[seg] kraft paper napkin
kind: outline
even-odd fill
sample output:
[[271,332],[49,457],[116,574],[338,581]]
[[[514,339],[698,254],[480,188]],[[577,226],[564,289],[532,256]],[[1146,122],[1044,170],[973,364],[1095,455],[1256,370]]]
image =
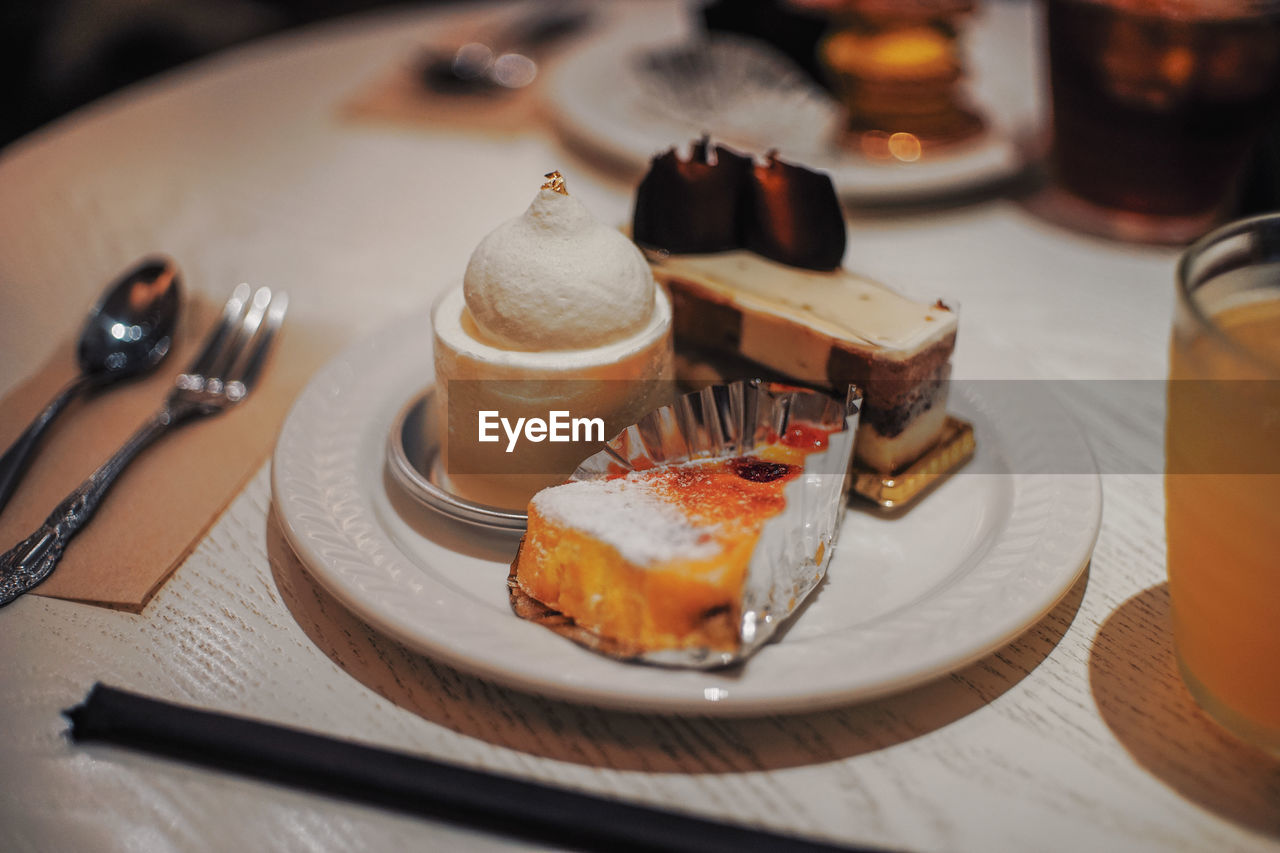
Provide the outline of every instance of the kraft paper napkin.
[[539,93],[541,87],[538,81],[521,90],[472,95],[434,93],[420,83],[417,60],[408,59],[388,71],[343,106],[342,113],[349,118],[418,126],[438,132],[453,127],[470,132],[489,133],[498,136],[509,136],[524,133],[545,123],[545,113]]
[[[71,543],[54,573],[31,593],[138,612],[188,554],[228,504],[269,457],[290,404],[328,353],[320,337],[286,318],[272,355],[256,388],[244,401],[221,415],[194,421],[172,431],[140,455],[118,479],[89,525]],[[53,508],[116,450],[161,405],[175,377],[191,361],[222,306],[188,295],[172,352],[155,373],[72,403],[45,435],[38,454],[7,507],[0,511],[0,553],[35,531]],[[77,374],[74,340],[59,344],[43,367],[0,400],[0,447],[7,447],[56,393]]]
[[[342,108],[341,113],[349,118],[428,128],[435,132],[447,131],[452,128],[462,132],[505,137],[526,134],[533,130],[549,130],[549,116],[546,104],[547,82],[564,55],[595,31],[600,21],[592,22],[536,52],[538,74],[529,86],[513,90],[496,89],[485,92],[457,93],[437,91],[423,84],[422,70],[429,57],[448,53],[459,45],[500,32],[511,22],[506,14],[489,14],[467,14],[395,60],[383,73],[357,92]],[[600,18],[604,9],[595,9],[592,13]]]

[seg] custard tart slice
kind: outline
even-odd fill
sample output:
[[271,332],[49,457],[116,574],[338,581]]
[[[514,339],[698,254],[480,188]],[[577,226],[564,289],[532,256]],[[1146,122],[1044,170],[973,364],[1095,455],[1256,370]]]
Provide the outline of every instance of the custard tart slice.
[[702,390],[654,413],[610,442],[607,449],[583,464],[570,482],[540,491],[529,504],[529,526],[509,577],[512,605],[518,615],[539,622],[592,649],[617,657],[681,666],[717,666],[743,659],[766,640],[820,579],[831,556],[842,516],[860,397],[854,392],[845,405],[816,392],[763,383],[737,383]]

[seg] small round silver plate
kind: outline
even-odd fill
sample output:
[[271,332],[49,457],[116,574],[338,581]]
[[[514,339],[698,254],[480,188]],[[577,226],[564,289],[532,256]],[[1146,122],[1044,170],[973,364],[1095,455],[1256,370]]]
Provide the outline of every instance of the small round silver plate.
[[489,529],[507,531],[524,531],[527,525],[527,513],[499,508],[469,501],[456,495],[447,488],[440,467],[438,432],[433,423],[433,408],[430,404],[434,393],[434,387],[428,387],[424,392],[410,401],[395,419],[388,437],[386,451],[387,467],[393,478],[411,498],[425,506],[457,521]]

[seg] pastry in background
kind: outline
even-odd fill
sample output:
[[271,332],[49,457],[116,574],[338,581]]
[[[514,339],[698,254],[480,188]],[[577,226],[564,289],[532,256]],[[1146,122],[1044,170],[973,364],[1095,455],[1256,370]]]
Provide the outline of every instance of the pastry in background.
[[964,67],[959,31],[963,18],[974,10],[973,0],[842,0],[828,4],[833,23],[818,47],[818,57],[847,113],[846,128],[851,146],[872,158],[911,162],[932,151],[972,139],[982,134],[986,123],[968,102],[963,89]]

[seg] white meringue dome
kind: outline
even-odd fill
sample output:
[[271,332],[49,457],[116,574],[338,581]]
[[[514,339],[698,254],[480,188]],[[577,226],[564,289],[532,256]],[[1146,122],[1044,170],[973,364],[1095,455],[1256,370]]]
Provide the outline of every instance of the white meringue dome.
[[466,305],[478,331],[494,345],[531,352],[596,347],[641,331],[653,316],[655,286],[648,264],[636,246],[619,232],[598,222],[578,199],[544,187],[523,214],[502,224],[482,240],[472,255],[463,280]]

